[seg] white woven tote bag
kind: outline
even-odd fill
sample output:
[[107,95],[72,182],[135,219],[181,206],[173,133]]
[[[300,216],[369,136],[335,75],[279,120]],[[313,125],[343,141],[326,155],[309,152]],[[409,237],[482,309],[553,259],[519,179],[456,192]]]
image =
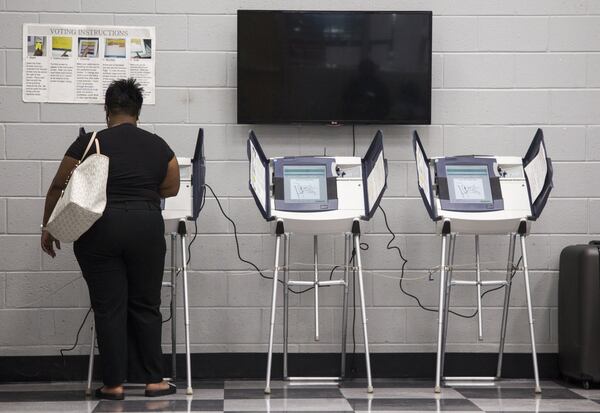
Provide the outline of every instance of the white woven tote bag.
[[[72,242],[76,240],[92,226],[103,214],[107,202],[106,191],[109,167],[109,158],[101,154],[99,143],[94,132],[81,159],[72,172],[66,187],[58,201],[50,217],[47,228],[51,235],[62,242]],[[96,147],[96,153],[91,155],[86,160],[85,157],[93,143]]]

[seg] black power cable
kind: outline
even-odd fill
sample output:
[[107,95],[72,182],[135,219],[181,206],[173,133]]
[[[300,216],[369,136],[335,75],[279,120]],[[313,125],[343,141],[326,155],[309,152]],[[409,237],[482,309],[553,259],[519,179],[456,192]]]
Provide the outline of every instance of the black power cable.
[[[62,368],[66,373],[66,365],[65,352],[69,352],[74,350],[77,346],[79,341],[79,337],[82,330],[92,310],[91,306],[86,313],[81,324],[80,325],[76,334],[75,341],[73,345],[69,348],[63,348],[59,349],[61,357],[62,363]],[[40,375],[41,370],[36,370],[34,374],[28,374],[21,371],[17,369],[16,373],[24,377],[30,378],[34,378]],[[54,367],[61,369],[59,363],[54,363]],[[66,374],[65,379],[70,380],[70,374]],[[94,345],[93,340],[91,345]]]
[[355,128],[355,124],[352,124],[352,149],[352,156],[355,156],[356,150],[356,143]]
[[[198,230],[197,219],[195,219],[194,222],[194,234],[191,241],[190,242],[187,247],[188,252],[188,256],[186,261],[186,265],[189,265],[191,258],[192,254],[191,253],[191,247],[193,243],[194,243],[196,239],[198,234]],[[199,211],[203,211],[202,210],[205,204],[205,194],[204,194],[202,203],[201,204]]]
[[[234,237],[236,245],[236,249],[237,255],[239,260],[251,266],[261,277],[272,281],[273,277],[265,275],[256,264],[249,260],[243,258],[241,254],[239,240],[237,230],[237,226],[235,222],[226,214],[218,197],[210,185],[206,184],[205,185],[211,192],[216,201],[221,213],[232,225],[234,233]],[[289,291],[295,294],[301,294],[309,291],[315,287],[310,287],[303,290],[298,291],[288,287]],[[284,280],[278,279],[278,283],[284,284]]]
[[[92,307],[90,306],[82,322],[79,327],[77,332],[74,344],[69,348],[61,348],[59,351],[61,355],[63,362],[63,366],[65,363],[65,357],[64,353],[69,352],[74,350],[78,344],[79,338],[80,332],[81,334],[82,329],[86,322],[88,317],[92,310]],[[95,344],[92,341],[91,345]]]
[[[266,275],[261,271],[257,265],[250,261],[242,257],[240,247],[236,223],[226,214],[218,197],[210,185],[206,184],[205,185],[211,192],[216,201],[222,215],[232,224],[236,246],[236,250],[237,254],[239,260],[253,267],[256,272],[264,279],[272,280],[273,277]],[[302,290],[295,290],[288,286],[289,291],[295,294],[301,294],[305,293],[314,289],[314,287],[308,287]],[[339,268],[339,266],[334,266],[330,273],[330,279],[332,278],[335,270]],[[361,243],[361,249],[368,250],[368,244],[364,243]],[[278,282],[284,285],[284,281],[279,279]],[[354,250],[353,248],[352,257],[354,256]],[[324,288],[330,286],[322,286]]]
[[[408,261],[404,257],[400,248],[396,246],[390,246],[397,236],[395,234],[391,229],[389,225],[386,213],[380,203],[379,208],[383,215],[385,225],[392,238],[389,241],[386,247],[389,250],[397,250],[400,257],[403,262],[401,267],[401,271],[399,283],[400,290],[406,295],[414,300],[421,309],[431,312],[438,312],[439,310],[435,308],[430,308],[423,305],[418,297],[415,295],[406,291],[403,285],[403,281],[405,272],[405,267]],[[473,318],[478,314],[478,310],[471,314],[465,315],[449,309],[449,313],[467,319]],[[493,292],[505,287],[505,285],[500,285],[500,286],[487,290],[481,294],[481,298],[482,298],[489,293]],[[522,256],[513,268],[510,278],[511,283],[514,277],[522,259]]]

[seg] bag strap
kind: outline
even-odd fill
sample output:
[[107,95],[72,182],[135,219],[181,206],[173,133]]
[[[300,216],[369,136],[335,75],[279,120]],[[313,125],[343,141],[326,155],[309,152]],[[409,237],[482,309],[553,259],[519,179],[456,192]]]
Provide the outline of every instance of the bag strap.
[[97,132],[95,131],[94,131],[88,144],[80,160],[80,163],[85,158],[93,143],[95,143],[96,149],[96,153],[100,155],[100,148],[99,143],[96,137]]

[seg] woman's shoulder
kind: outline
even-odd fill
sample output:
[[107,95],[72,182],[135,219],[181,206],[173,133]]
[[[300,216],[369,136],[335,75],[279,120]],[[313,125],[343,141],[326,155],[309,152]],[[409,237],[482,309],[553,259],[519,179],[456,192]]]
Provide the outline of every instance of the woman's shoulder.
[[155,133],[138,127],[137,130],[144,143],[154,148],[164,155],[169,159],[172,157],[173,152],[167,142],[162,137]]
[[161,150],[164,155],[166,160],[169,161],[175,156],[174,152],[166,141],[160,136],[156,134],[153,134],[155,139],[156,139],[161,148]]
[[144,129],[138,128],[144,136],[144,138],[148,139],[161,146],[165,146],[168,147],[166,140],[161,137],[161,136],[154,132],[149,131]]

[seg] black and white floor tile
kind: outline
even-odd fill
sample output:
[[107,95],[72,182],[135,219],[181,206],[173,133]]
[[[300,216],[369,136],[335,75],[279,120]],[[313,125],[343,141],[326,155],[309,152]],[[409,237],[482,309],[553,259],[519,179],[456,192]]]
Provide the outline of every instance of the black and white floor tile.
[[339,385],[324,383],[310,385],[278,381],[272,382],[272,393],[268,396],[264,394],[264,381],[194,381],[194,395],[189,397],[185,393],[185,385],[180,382],[178,394],[162,398],[150,399],[143,396],[143,387],[127,387],[125,401],[101,401],[85,398],[83,383],[48,383],[0,384],[0,412],[87,412],[91,413],[110,412],[342,412],[437,412],[445,411],[460,412],[600,412],[600,389],[586,390],[559,382],[549,381],[542,382],[543,392],[541,396],[534,395],[532,381],[503,381],[490,386],[484,386],[466,383],[459,386],[444,388],[440,395],[434,395],[432,381],[404,380],[374,380],[375,391],[373,395],[367,394],[364,380],[345,381]]

